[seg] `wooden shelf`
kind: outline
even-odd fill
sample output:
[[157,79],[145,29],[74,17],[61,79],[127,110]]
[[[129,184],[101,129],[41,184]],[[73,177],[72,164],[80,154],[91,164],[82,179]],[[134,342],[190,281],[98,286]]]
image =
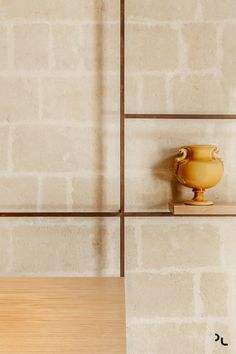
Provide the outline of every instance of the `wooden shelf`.
[[209,206],[192,206],[186,205],[182,203],[176,203],[173,202],[169,203],[169,209],[173,215],[194,215],[215,216],[220,215],[231,216],[236,216],[236,204],[222,203],[224,204],[216,204]]
[[0,278],[0,353],[9,354],[32,354],[36,353],[59,354],[125,354],[125,330],[124,279],[120,278]]

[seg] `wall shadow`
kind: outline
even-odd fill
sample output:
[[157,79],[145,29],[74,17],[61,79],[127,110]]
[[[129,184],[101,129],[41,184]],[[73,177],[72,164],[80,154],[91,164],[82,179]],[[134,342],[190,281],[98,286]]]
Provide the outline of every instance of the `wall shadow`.
[[159,161],[152,167],[152,174],[155,180],[160,181],[160,180],[165,181],[169,183],[171,187],[171,200],[169,201],[173,201],[177,202],[182,200],[182,187],[175,177],[174,172],[173,166],[174,164],[174,160],[177,154],[178,153],[176,153],[178,149],[177,148],[175,149],[164,149],[162,155],[167,156],[166,158]]

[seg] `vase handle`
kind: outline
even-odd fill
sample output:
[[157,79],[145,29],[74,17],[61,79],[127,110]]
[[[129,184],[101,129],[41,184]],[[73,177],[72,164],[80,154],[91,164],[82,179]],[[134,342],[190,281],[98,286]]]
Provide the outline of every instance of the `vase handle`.
[[182,155],[176,157],[175,159],[174,168],[174,172],[177,176],[179,165],[181,162],[186,160],[187,158],[188,153],[188,149],[183,147],[179,149],[179,153]]
[[183,155],[179,156],[177,156],[176,159],[177,162],[182,162],[180,161],[186,160],[188,153],[188,152],[187,148],[183,148],[185,147],[179,149],[179,153]]
[[214,160],[219,159],[218,155],[217,155],[219,151],[219,148],[216,146],[214,146],[212,150],[212,157]]

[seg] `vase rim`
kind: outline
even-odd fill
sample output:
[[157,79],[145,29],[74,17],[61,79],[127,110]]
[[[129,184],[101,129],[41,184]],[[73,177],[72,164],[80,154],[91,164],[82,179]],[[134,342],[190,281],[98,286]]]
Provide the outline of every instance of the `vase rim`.
[[205,148],[203,147],[217,148],[217,145],[211,144],[194,144],[190,145],[186,145],[181,147],[182,148],[192,148],[197,147],[201,147]]

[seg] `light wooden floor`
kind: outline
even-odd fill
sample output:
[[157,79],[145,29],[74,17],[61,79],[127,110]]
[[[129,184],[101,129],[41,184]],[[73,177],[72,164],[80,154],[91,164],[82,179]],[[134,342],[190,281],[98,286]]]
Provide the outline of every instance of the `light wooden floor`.
[[0,354],[7,354],[50,354],[125,354],[125,314],[124,291],[124,280],[120,278],[0,278]]

